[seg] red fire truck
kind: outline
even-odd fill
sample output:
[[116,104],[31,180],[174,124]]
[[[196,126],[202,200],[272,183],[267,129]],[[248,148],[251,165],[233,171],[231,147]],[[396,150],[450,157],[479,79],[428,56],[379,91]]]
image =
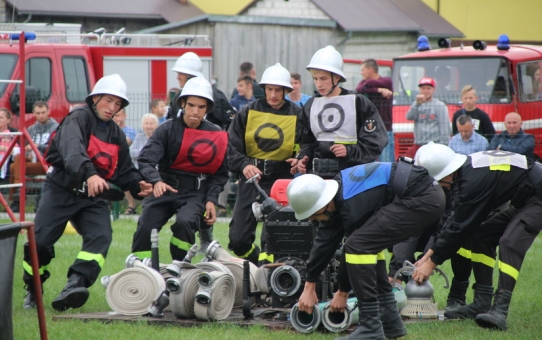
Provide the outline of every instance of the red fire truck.
[[540,75],[542,63],[542,46],[522,45],[511,45],[507,36],[502,34],[496,45],[490,46],[480,41],[475,41],[472,47],[458,47],[452,48],[446,39],[439,39],[440,49],[430,49],[427,40],[420,37],[418,46],[419,52],[408,54],[394,59],[392,77],[394,88],[393,126],[396,156],[404,154],[413,141],[413,122],[405,120],[405,115],[418,93],[418,82],[423,77],[434,77],[441,67],[450,74],[449,84],[437,84],[434,96],[447,104],[451,120],[453,113],[462,107],[460,100],[462,88],[466,85],[472,85],[476,90],[479,98],[477,106],[489,114],[497,132],[504,130],[504,118],[507,113],[515,111],[522,116],[524,131],[535,135],[535,155],[542,157],[542,146],[539,137],[542,133],[542,87]]
[[[49,104],[51,115],[59,122],[73,106],[84,103],[84,99],[92,89],[96,81],[104,75],[118,73],[127,84],[130,105],[127,109],[131,121],[138,125],[141,116],[149,111],[150,100],[161,98],[167,100],[169,89],[178,87],[175,72],[170,71],[177,58],[189,50],[199,55],[203,63],[203,73],[208,79],[211,74],[212,49],[207,36],[170,35],[166,34],[62,34],[36,33],[36,39],[26,41],[24,61],[26,68],[24,85],[26,92],[26,112],[27,126],[33,122],[33,117],[30,113],[33,101],[44,100]],[[20,79],[19,64],[23,59],[19,54],[19,41],[12,39],[17,35],[0,32],[0,80],[13,80]],[[8,107],[15,115],[10,124],[18,129],[20,112],[18,102],[20,85],[12,83],[0,83],[0,107]]]

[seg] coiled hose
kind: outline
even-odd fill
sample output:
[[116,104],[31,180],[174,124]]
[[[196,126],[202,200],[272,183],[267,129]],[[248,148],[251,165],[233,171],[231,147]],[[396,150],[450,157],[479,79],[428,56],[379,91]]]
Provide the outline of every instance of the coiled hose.
[[198,319],[205,320],[222,320],[227,318],[230,314],[233,307],[235,292],[235,285],[232,275],[223,272],[215,271],[200,273],[198,280],[199,285],[199,289],[196,295],[194,309],[195,314]]

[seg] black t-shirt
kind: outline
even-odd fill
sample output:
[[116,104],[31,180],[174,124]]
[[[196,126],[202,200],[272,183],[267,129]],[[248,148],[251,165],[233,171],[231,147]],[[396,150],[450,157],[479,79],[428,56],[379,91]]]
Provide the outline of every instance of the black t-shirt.
[[495,129],[488,114],[478,108],[472,111],[468,111],[464,108],[455,112],[453,116],[452,123],[453,133],[454,135],[458,133],[457,125],[457,120],[460,115],[467,114],[472,118],[475,126],[475,131],[486,138],[490,142],[495,133]]

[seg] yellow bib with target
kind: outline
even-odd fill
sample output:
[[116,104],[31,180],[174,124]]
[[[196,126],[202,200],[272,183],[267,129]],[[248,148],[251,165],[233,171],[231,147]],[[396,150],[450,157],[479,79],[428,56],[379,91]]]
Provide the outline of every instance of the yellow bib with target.
[[470,155],[472,160],[472,167],[475,168],[488,167],[494,171],[511,171],[511,166],[521,168],[527,170],[528,168],[528,164],[526,156],[519,154],[513,153],[508,151],[496,150],[488,150],[486,151],[481,151]]
[[288,116],[262,112],[254,110],[249,110],[245,134],[245,142],[247,155],[254,158],[278,161],[283,161],[291,157],[294,150],[294,146],[296,130],[297,116]]

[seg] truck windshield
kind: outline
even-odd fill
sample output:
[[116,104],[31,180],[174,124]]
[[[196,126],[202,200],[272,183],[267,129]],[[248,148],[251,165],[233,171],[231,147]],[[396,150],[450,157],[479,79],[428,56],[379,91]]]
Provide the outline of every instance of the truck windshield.
[[[17,55],[13,54],[0,54],[0,80],[10,80],[13,72],[14,67],[18,59]],[[6,83],[0,83],[0,96],[2,96],[8,84]]]
[[472,85],[476,90],[479,98],[477,103],[510,103],[514,89],[509,76],[507,61],[504,58],[454,58],[395,60],[393,71],[394,105],[411,105],[418,93],[418,82],[423,77],[432,77],[436,83],[434,97],[446,103],[461,103],[461,90],[466,85]]

